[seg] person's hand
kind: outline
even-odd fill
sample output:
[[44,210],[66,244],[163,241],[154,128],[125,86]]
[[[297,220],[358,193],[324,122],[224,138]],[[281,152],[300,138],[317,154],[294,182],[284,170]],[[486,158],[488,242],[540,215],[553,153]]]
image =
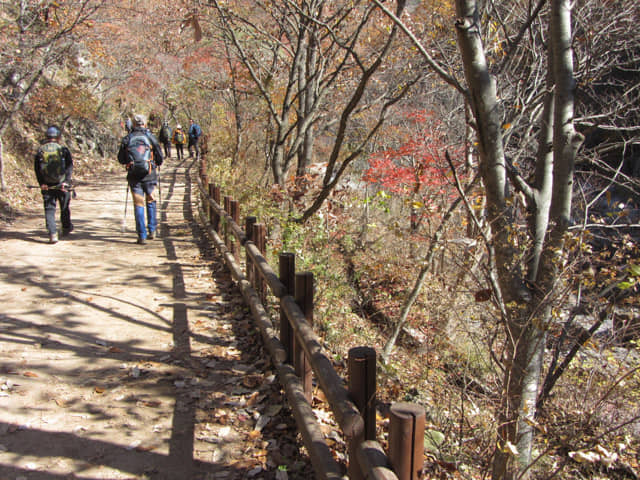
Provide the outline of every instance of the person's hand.
[[130,162],[126,164],[126,170],[130,170],[133,165],[133,162]]
[[49,186],[48,188],[48,185],[44,184],[43,183],[40,187],[42,191],[44,191],[48,190]]

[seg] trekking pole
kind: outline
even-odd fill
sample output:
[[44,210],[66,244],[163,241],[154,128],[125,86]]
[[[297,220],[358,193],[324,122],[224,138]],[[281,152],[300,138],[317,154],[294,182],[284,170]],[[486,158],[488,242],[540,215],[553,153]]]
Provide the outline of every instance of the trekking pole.
[[162,201],[161,188],[161,181],[160,170],[160,166],[156,166],[157,170],[158,188],[158,194],[159,200],[158,198],[158,203],[160,206]]
[[124,233],[126,230],[126,221],[127,209],[128,199],[129,185],[127,185],[125,197],[125,201],[124,214],[122,221],[121,227],[121,231]]

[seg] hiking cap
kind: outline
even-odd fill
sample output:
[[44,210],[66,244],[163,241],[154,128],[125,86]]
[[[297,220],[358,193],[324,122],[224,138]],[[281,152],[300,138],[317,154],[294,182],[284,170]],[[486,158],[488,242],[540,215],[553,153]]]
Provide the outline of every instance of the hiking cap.
[[182,128],[180,124],[177,124],[176,127],[177,129],[181,129]]
[[135,114],[137,115],[134,115],[134,122],[136,126],[144,126],[146,123],[146,119],[143,115],[139,114]]

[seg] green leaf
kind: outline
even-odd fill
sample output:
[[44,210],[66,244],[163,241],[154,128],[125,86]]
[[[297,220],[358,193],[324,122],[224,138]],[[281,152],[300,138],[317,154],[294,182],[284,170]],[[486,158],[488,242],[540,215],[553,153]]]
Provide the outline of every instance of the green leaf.
[[617,286],[622,290],[628,289],[633,287],[634,286],[636,282],[634,281],[622,281],[624,282],[620,282]]
[[628,267],[629,274],[635,277],[640,277],[640,265],[634,264],[630,264]]

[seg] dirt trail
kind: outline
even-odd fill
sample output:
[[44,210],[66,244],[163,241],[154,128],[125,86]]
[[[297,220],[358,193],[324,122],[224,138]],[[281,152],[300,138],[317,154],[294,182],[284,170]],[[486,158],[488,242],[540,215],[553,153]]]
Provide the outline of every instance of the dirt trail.
[[188,166],[173,159],[163,165],[159,238],[137,246],[131,203],[128,209],[127,232],[121,232],[125,194],[124,175],[106,174],[95,183],[77,186],[78,197],[70,204],[75,231],[55,245],[48,244],[42,211],[28,215],[0,229],[0,303],[0,479],[56,479],[60,478],[159,479],[313,478],[295,442],[295,428],[282,399],[280,391],[242,301],[215,253],[202,246],[200,233],[192,218],[193,201]]

